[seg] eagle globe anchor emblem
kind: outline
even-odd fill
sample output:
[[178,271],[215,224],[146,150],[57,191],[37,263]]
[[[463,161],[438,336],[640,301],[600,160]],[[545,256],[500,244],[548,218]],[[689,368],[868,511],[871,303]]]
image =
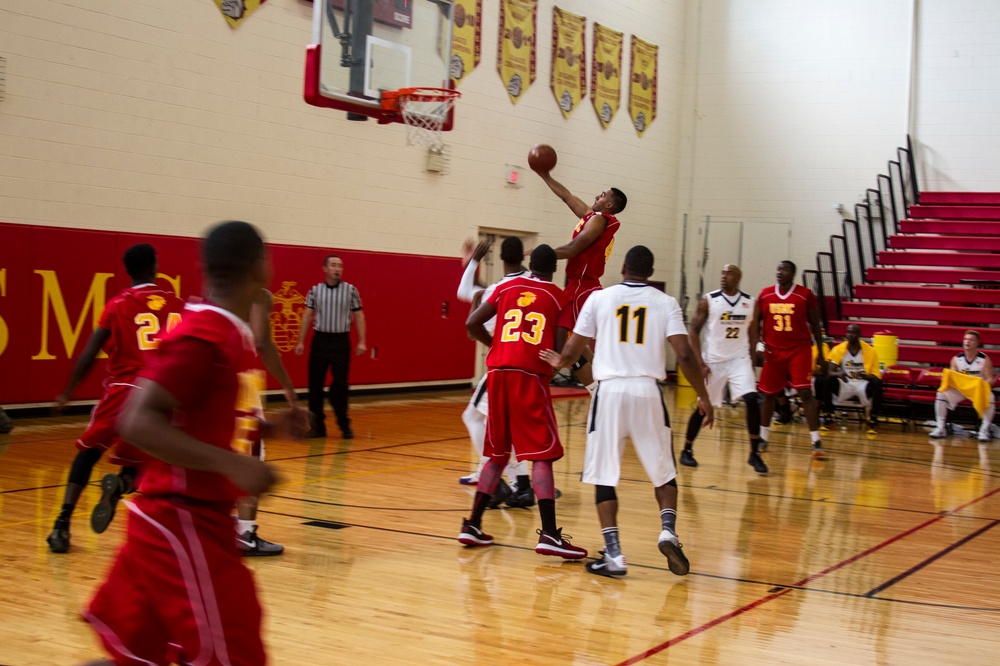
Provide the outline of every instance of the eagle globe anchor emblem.
[[296,344],[305,305],[305,296],[293,287],[298,283],[294,281],[283,281],[281,289],[273,294],[274,308],[270,315],[270,321],[273,341],[280,352],[284,353],[293,350]]

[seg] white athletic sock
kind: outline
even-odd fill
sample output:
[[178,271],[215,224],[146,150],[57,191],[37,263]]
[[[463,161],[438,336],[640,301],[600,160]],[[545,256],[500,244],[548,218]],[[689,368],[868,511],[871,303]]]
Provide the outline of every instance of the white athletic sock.
[[980,430],[980,434],[990,435],[990,426],[992,423],[995,413],[995,403],[991,401],[987,409],[984,413]]
[[818,431],[810,431],[810,435],[811,441],[814,444],[820,441],[821,437],[820,436],[820,432]]
[[762,426],[760,428],[760,438],[765,441],[769,441],[770,428]]
[[948,403],[944,399],[938,398],[935,401],[935,408],[936,426],[940,429],[944,429],[948,411]]
[[238,534],[244,534],[245,532],[252,531],[256,526],[256,520],[247,520],[237,519],[237,530]]

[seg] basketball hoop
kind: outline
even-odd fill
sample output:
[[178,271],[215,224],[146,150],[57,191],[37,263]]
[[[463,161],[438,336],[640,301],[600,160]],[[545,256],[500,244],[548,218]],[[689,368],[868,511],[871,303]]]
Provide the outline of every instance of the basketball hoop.
[[442,129],[450,117],[454,104],[461,95],[458,91],[440,88],[406,88],[398,90],[382,92],[382,109],[388,112],[395,112],[402,116],[406,128],[408,145],[424,145],[439,149],[443,146]]

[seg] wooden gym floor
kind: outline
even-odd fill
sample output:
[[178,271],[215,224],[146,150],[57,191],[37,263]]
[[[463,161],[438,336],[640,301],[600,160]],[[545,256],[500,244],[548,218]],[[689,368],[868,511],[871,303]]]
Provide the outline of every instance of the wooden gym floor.
[[[1000,653],[1000,454],[1000,446],[955,438],[931,444],[922,430],[915,435],[887,425],[879,436],[869,439],[854,426],[825,436],[828,461],[812,461],[804,425],[773,430],[768,476],[758,476],[747,466],[742,411],[723,409],[716,430],[704,432],[695,448],[700,467],[680,469],[679,535],[693,566],[688,577],[673,577],[655,546],[660,525],[651,487],[630,451],[619,490],[621,538],[630,573],[620,581],[588,575],[581,565],[534,554],[537,509],[488,511],[483,525],[499,542],[488,549],[465,549],[454,540],[474,492],[456,482],[470,467],[471,450],[460,418],[468,393],[431,396],[357,399],[352,404],[357,439],[268,444],[269,459],[282,471],[283,482],[262,502],[260,534],[287,547],[283,557],[250,559],[266,613],[265,638],[273,664],[845,664],[993,664]],[[18,419],[13,434],[0,437],[0,665],[73,664],[102,656],[96,639],[77,614],[101,579],[123,534],[123,512],[105,535],[92,534],[87,520],[99,489],[88,488],[74,518],[71,552],[54,556],[44,542],[58,508],[83,417]],[[590,487],[580,483],[587,401],[569,398],[555,401],[567,456],[556,465],[560,524],[595,556],[602,545]],[[683,434],[692,400],[667,391],[675,428]],[[92,480],[111,469],[101,462]]]

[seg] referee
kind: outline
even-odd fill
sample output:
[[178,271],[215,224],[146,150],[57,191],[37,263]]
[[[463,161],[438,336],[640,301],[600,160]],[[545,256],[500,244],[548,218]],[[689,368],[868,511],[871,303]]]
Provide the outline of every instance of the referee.
[[328,255],[324,261],[325,280],[313,286],[306,297],[306,308],[301,323],[298,342],[295,348],[296,355],[302,355],[308,330],[314,322],[314,334],[310,349],[308,370],[309,380],[309,410],[313,416],[313,428],[307,433],[306,438],[326,437],[325,419],[323,409],[323,389],[328,369],[333,373],[329,389],[329,399],[344,439],[352,439],[354,435],[348,416],[348,375],[351,356],[349,334],[353,318],[359,336],[354,353],[361,355],[367,351],[365,317],[357,288],[341,279],[344,267],[342,259],[336,255]]

